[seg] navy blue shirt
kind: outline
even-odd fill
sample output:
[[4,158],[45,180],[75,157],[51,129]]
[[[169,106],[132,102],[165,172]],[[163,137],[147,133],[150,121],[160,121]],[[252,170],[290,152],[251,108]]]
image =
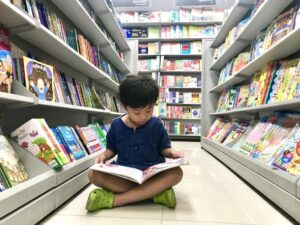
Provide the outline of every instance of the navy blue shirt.
[[164,127],[163,123],[159,118],[153,117],[143,125],[135,129],[129,127],[124,123],[120,117],[113,120],[110,128],[107,134],[107,143],[106,147],[118,155],[117,159],[116,164],[135,168],[143,170],[150,166],[158,163],[165,162],[165,157],[162,156],[161,153],[165,148],[171,148],[171,142],[168,134]]

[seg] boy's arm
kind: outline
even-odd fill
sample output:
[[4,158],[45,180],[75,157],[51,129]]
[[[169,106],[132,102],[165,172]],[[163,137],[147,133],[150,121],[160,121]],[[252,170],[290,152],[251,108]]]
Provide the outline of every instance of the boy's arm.
[[103,164],[108,160],[112,158],[116,155],[114,152],[109,149],[107,149],[95,159],[95,163],[98,163]]
[[184,155],[184,153],[180,151],[176,151],[171,149],[172,148],[165,148],[162,152],[161,154],[165,157],[174,159],[183,157]]

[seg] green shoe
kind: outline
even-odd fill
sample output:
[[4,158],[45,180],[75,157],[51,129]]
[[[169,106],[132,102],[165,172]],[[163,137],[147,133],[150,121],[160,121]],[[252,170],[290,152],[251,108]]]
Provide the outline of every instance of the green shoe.
[[175,194],[173,188],[169,188],[159,194],[153,197],[153,202],[157,204],[161,204],[166,206],[170,208],[175,208],[176,204],[176,199]]
[[113,193],[104,189],[95,189],[91,192],[90,192],[86,205],[86,210],[90,211],[91,212],[99,209],[108,208],[112,208],[113,205],[114,195]]

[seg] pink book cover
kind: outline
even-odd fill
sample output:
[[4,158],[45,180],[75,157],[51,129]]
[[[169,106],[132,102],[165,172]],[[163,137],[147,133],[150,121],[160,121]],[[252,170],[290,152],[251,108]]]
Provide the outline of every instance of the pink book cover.
[[12,87],[12,77],[13,73],[12,60],[11,45],[10,47],[9,35],[8,31],[0,26],[0,92],[4,92],[11,93]]

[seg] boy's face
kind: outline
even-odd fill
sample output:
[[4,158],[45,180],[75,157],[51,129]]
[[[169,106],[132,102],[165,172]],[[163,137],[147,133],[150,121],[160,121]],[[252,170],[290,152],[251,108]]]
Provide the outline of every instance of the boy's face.
[[127,113],[128,111],[128,116],[131,122],[136,124],[136,125],[140,126],[146,123],[151,118],[153,114],[153,110],[154,106],[152,105],[147,105],[149,106],[138,108],[132,108],[128,106],[126,107]]

